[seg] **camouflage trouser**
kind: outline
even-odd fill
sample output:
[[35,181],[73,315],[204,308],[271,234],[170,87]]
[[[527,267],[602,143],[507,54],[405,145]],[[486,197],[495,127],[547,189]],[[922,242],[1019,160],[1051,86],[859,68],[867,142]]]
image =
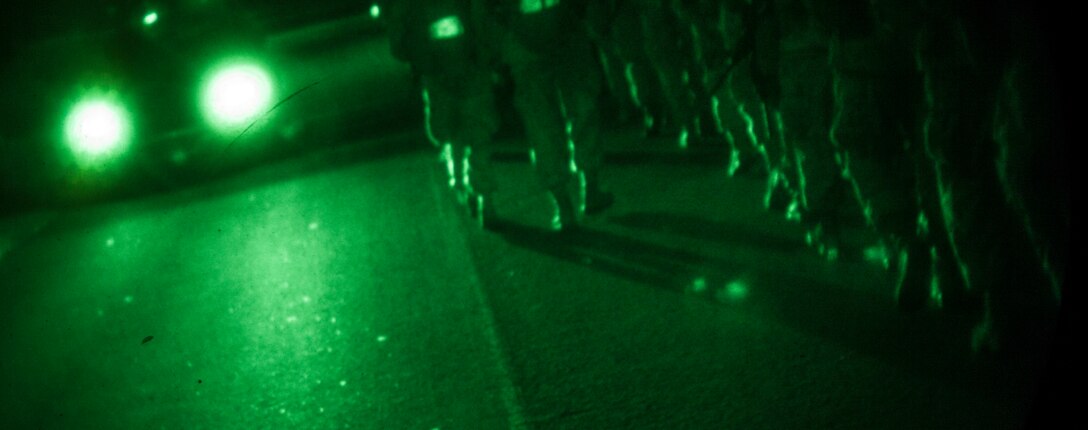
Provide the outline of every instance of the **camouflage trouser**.
[[748,59],[733,68],[724,85],[724,97],[721,117],[726,130],[733,137],[734,149],[755,156],[762,163],[765,170],[770,170],[770,163],[764,143],[768,141],[768,126],[764,112],[764,107],[754,82]]
[[666,96],[662,88],[661,83],[652,66],[643,53],[642,57],[633,57],[627,64],[626,77],[632,96],[637,102],[641,109],[645,120],[652,121],[655,127],[675,127],[677,120],[671,116],[672,114],[666,103]]
[[498,128],[499,122],[489,76],[482,71],[475,73],[449,77],[424,76],[423,81],[428,135],[434,144],[442,149],[448,172],[451,188],[485,194],[493,193],[498,186],[490,165],[492,146],[492,137]]
[[689,85],[692,78],[689,73],[691,62],[690,49],[691,37],[669,9],[663,5],[655,5],[644,10],[641,16],[645,52],[658,83],[672,119],[677,127],[686,129],[690,133],[695,133],[698,114],[697,101]]
[[[1016,342],[1033,342],[1045,334],[1043,327],[1050,327],[1057,312],[1058,294],[1034,251],[1034,245],[1027,225],[1016,210],[1003,182],[999,158],[1010,150],[992,137],[999,76],[960,70],[943,70],[935,67],[926,71],[926,87],[929,111],[926,121],[926,149],[934,164],[943,220],[969,288],[985,295],[987,316],[982,327],[1002,338]],[[976,339],[976,347],[984,347],[978,343],[992,340]]]
[[797,188],[801,194],[801,201],[807,212],[817,218],[827,218],[840,207],[845,196],[844,184],[835,160],[835,151],[829,140],[830,118],[833,104],[831,70],[827,62],[827,49],[813,48],[784,52],[781,59],[782,88],[783,94],[781,112],[785,130],[785,139],[795,153],[793,157],[799,181]]
[[[966,285],[985,296],[987,315],[975,332],[974,347],[1004,347],[993,342],[1007,341],[1025,348],[1045,339],[1056,318],[1060,296],[1036,252],[1031,225],[1017,208],[1017,197],[1010,190],[1025,189],[1015,183],[1016,171],[1045,170],[1029,176],[1043,180],[1030,185],[1033,194],[1057,197],[1052,180],[1059,166],[1025,167],[1038,164],[1026,158],[1035,155],[1054,161],[1053,118],[1047,115],[1045,97],[1037,93],[1040,82],[1026,82],[1006,88],[1004,103],[1000,102],[1003,86],[1015,82],[1013,57],[1003,44],[993,42],[1009,35],[1004,28],[984,19],[971,22],[954,18],[929,22],[922,31],[917,52],[917,62],[924,74],[927,111],[925,122],[925,149],[934,166],[943,223],[961,265]],[[1049,212],[1060,207],[1027,203],[1023,205],[1046,209],[1031,211],[1055,221],[1063,216]],[[1033,68],[1036,62],[1022,58],[1021,62]],[[1027,109],[1015,107],[1016,101],[1028,103]],[[1035,54],[1022,52],[1027,59]]]
[[725,24],[722,5],[715,1],[702,1],[679,6],[681,22],[685,27],[688,50],[689,62],[688,71],[690,75],[688,85],[693,94],[693,107],[699,123],[699,130],[692,130],[708,137],[721,135],[724,131],[714,94],[712,71],[724,69],[729,56],[726,41]]
[[852,187],[866,222],[888,241],[899,244],[915,235],[919,210],[917,196],[918,183],[917,166],[918,143],[914,139],[918,122],[912,101],[919,97],[913,72],[873,74],[836,70],[834,80],[835,111],[830,132],[831,141],[835,147],[843,176]]
[[561,54],[539,56],[525,51],[518,45],[507,46],[505,54],[515,84],[515,104],[521,114],[532,153],[532,160],[541,183],[548,191],[565,188],[576,173],[596,175],[603,161],[600,149],[600,114],[596,104],[602,90],[602,76],[591,44],[586,41],[572,41]]
[[[770,71],[753,56],[742,61],[734,67],[726,82],[726,94],[722,118],[728,132],[727,136],[732,136],[734,157],[730,172],[739,166],[737,154],[748,153],[747,158],[754,159],[768,175],[767,188],[763,204],[770,209],[772,196],[775,190],[788,192],[793,203],[803,203],[804,194],[800,191],[801,176],[792,142],[787,140],[785,133],[786,126],[782,111],[781,77],[777,70]],[[794,205],[786,211],[788,216],[797,215]]]
[[1061,134],[1062,126],[1054,87],[1043,83],[1055,81],[1042,60],[1023,59],[1006,75],[998,100],[995,139],[999,148],[998,159],[999,171],[1009,199],[1027,227],[1040,262],[1044,266],[1056,295],[1060,295],[1068,259],[1069,229],[1071,223],[1069,178],[1066,164],[1072,162],[1065,153],[1064,139]]
[[633,8],[626,8],[618,12],[612,27],[612,45],[624,64],[624,76],[629,92],[628,96],[638,106],[646,120],[654,121],[655,126],[660,127],[668,123],[674,123],[675,119],[669,118],[670,112],[665,100],[660,81],[647,54],[646,41],[643,36],[642,23],[639,13]]

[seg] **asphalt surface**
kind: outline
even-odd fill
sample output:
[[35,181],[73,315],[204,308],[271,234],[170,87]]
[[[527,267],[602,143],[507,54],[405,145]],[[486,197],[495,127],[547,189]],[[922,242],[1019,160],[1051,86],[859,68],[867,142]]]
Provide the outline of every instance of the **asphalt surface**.
[[[609,165],[605,177],[618,198],[615,208],[589,220],[583,233],[562,237],[546,232],[548,201],[535,185],[527,162],[500,162],[504,182],[496,203],[507,224],[499,234],[475,229],[446,188],[434,153],[412,149],[377,155],[350,145],[245,172],[227,180],[145,199],[15,217],[0,224],[0,290],[4,295],[0,325],[0,428],[201,428],[384,429],[709,428],[992,429],[1021,427],[1035,395],[1035,368],[972,356],[966,346],[971,317],[931,310],[907,316],[893,310],[891,275],[857,255],[829,264],[805,246],[800,227],[759,208],[760,180],[750,177],[728,178],[713,157],[630,157]],[[870,238],[854,230],[850,239],[860,250]],[[410,135],[403,147],[416,148],[419,136]]]

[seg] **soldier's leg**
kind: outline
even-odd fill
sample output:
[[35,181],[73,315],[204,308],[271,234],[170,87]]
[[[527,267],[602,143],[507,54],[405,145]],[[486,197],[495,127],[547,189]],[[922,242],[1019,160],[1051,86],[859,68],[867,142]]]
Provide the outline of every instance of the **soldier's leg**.
[[763,123],[766,130],[763,147],[766,152],[772,172],[764,200],[764,206],[769,209],[785,212],[788,219],[799,220],[800,215],[799,206],[799,173],[794,158],[793,145],[785,138],[785,125],[781,113],[781,83],[777,71],[758,70],[753,72],[759,97]]
[[601,90],[600,80],[590,57],[578,56],[576,50],[564,63],[562,69],[557,71],[557,81],[566,119],[570,128],[570,138],[573,143],[573,154],[575,163],[583,181],[580,194],[583,208],[587,214],[600,212],[612,204],[612,195],[603,191],[601,187],[601,170],[603,159],[600,128],[600,110],[596,104]]
[[570,187],[575,172],[560,99],[554,76],[550,72],[547,65],[536,62],[512,65],[511,69],[515,84],[515,104],[522,117],[531,152],[531,160],[538,178],[543,188],[548,191],[555,200],[558,211],[552,222],[552,229],[562,230],[574,227],[576,220],[576,211]]
[[466,150],[464,144],[457,140],[459,108],[460,99],[449,89],[439,83],[440,81],[431,77],[423,76],[426,130],[429,138],[440,150],[440,156],[447,176],[448,184],[454,191],[459,201],[463,203],[467,195],[467,183],[465,182],[464,167],[461,161]]
[[465,82],[469,89],[462,101],[459,118],[460,122],[458,137],[468,149],[461,162],[466,176],[466,182],[471,192],[470,207],[472,215],[486,227],[496,219],[496,214],[492,199],[499,185],[492,168],[491,158],[493,150],[493,137],[499,126],[498,114],[496,110],[494,95],[488,77],[482,73],[472,82]]
[[435,136],[434,127],[433,108],[432,104],[431,93],[426,84],[422,84],[420,89],[421,93],[421,98],[423,106],[423,123],[425,134],[429,142],[435,147],[441,150],[445,144],[441,139]]
[[723,122],[727,130],[727,135],[732,137],[734,144],[734,148],[738,151],[731,164],[729,172],[731,176],[746,166],[756,166],[759,173],[769,175],[772,171],[770,160],[762,142],[761,136],[765,134],[762,111],[760,107],[749,67],[745,64],[738,64],[726,80],[725,89],[725,108],[721,109]]
[[[612,26],[613,45],[624,62],[624,76],[630,98],[638,107],[642,114],[642,124],[648,137],[663,137],[669,135],[666,124],[674,122],[668,118],[669,114],[661,87],[661,83],[646,53],[646,42],[643,36],[643,29],[640,14],[636,7],[627,7],[618,11]],[[676,135],[678,131],[670,134]]]
[[977,350],[1003,350],[1008,352],[1019,347],[1038,347],[1045,338],[1056,316],[1057,299],[1044,272],[1036,262],[1029,234],[1005,194],[997,164],[998,147],[991,135],[997,81],[991,73],[974,73],[960,69],[932,67],[926,72],[926,88],[930,102],[927,123],[927,150],[935,157],[942,202],[942,216],[954,251],[961,263],[967,284],[984,295],[987,315],[975,330],[971,345]]
[[[777,190],[785,190],[789,181],[782,168],[782,160],[787,152],[781,131],[782,123],[777,104],[780,100],[777,77],[764,73],[750,58],[737,65],[729,78],[730,90],[728,99],[733,108],[725,118],[731,129],[742,128],[743,144],[738,145],[741,156],[750,164],[754,163],[762,167],[761,173],[766,172],[767,182],[762,200],[765,208],[771,209],[775,200]],[[782,205],[777,209],[785,209],[786,205]],[[746,164],[743,160],[740,165]]]
[[771,166],[774,170],[765,203],[765,207],[785,211],[789,219],[799,220],[799,197],[802,197],[799,188],[800,175],[795,162],[792,142],[785,138],[785,124],[781,115],[782,93],[782,84],[780,72],[782,42],[778,15],[773,1],[766,1],[761,5],[767,9],[749,24],[753,26],[749,31],[753,31],[753,47],[751,57],[752,76],[763,111],[763,122],[766,128],[764,144]]
[[697,137],[700,145],[718,145],[731,142],[724,137],[724,128],[719,111],[720,100],[712,92],[710,79],[707,67],[702,64],[696,64],[692,69],[689,79],[689,87],[692,92],[692,107],[694,122],[691,126],[696,128],[692,133]]
[[598,70],[603,79],[603,91],[598,102],[603,108],[602,120],[606,121],[614,126],[625,126],[640,122],[642,111],[628,84],[627,75],[627,62],[616,54],[615,50],[607,49],[595,49],[599,64]]
[[660,83],[667,104],[671,113],[670,117],[676,120],[680,133],[679,143],[681,147],[687,147],[687,136],[695,130],[695,116],[693,96],[688,86],[687,82],[690,77],[686,68],[689,60],[684,55],[681,31],[671,12],[659,4],[642,12],[642,19],[646,54]]
[[797,185],[804,214],[802,220],[806,228],[806,241],[821,254],[832,260],[838,257],[840,222],[837,217],[840,209],[847,201],[846,188],[835,162],[834,151],[828,138],[832,106],[831,89],[831,71],[827,63],[827,50],[817,48],[787,51],[783,53],[781,70],[783,90],[781,115],[785,124],[785,138],[792,143],[794,167],[796,171]]
[[[877,231],[891,248],[903,247],[915,231],[918,212],[915,202],[915,188],[914,169],[902,148],[892,148],[903,144],[898,136],[874,134],[867,135],[840,132],[837,138],[844,149],[844,156],[848,182],[852,185],[863,215],[868,225]],[[890,146],[886,148],[858,148],[867,141]]]
[[1044,58],[1029,54],[1012,69],[1004,81],[999,104],[999,117],[995,137],[999,147],[999,167],[1009,198],[1026,225],[1040,264],[1047,274],[1055,296],[1060,296],[1065,273],[1071,220],[1068,170],[1059,112],[1054,88],[1045,82],[1055,82]]
[[725,47],[723,5],[712,1],[700,1],[689,4],[681,15],[688,25],[688,37],[691,53],[689,86],[693,92],[693,102],[699,129],[694,131],[705,144],[715,145],[729,142],[724,136],[724,130],[718,110],[719,100],[715,98],[711,71],[722,69],[728,57]]
[[[888,257],[898,256],[900,250],[905,250],[916,229],[917,208],[914,202],[915,181],[913,167],[904,150],[906,142],[904,136],[896,131],[897,125],[885,104],[894,101],[888,88],[891,80],[837,72],[835,79],[836,112],[830,135],[837,151],[843,177],[847,182],[868,226],[877,232]],[[892,260],[884,263],[890,268]]]
[[960,264],[944,222],[941,206],[941,198],[935,165],[920,147],[918,151],[913,151],[912,156],[915,161],[916,175],[918,182],[918,200],[922,215],[919,219],[920,225],[919,232],[929,246],[933,263],[932,270],[937,289],[931,292],[937,293],[932,297],[936,305],[942,308],[958,311],[974,310],[980,306],[981,297],[973,291],[968,290]]
[[648,137],[661,137],[678,134],[678,131],[670,131],[676,121],[671,118],[670,112],[665,102],[665,96],[660,81],[655,74],[650,64],[646,61],[634,61],[628,64],[627,77],[632,93],[637,100],[643,111],[645,125]]

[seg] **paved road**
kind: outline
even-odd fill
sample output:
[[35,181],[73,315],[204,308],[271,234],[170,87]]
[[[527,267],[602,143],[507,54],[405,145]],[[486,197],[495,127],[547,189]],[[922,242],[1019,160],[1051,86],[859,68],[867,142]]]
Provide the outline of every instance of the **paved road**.
[[0,428],[373,428],[377,429],[606,428],[931,428],[1018,428],[1031,402],[1032,373],[1019,367],[977,360],[965,354],[968,319],[932,312],[908,316],[891,311],[890,278],[875,265],[852,259],[829,265],[806,250],[796,225],[765,215],[758,207],[758,180],[726,177],[715,163],[640,163],[615,165],[607,173],[620,201],[607,215],[589,221],[586,233],[563,239],[544,233],[546,200],[534,187],[526,163],[501,163],[506,182],[497,203],[511,224],[502,235],[473,230],[442,185],[433,154],[420,150],[377,156],[350,146],[247,172],[232,179],[163,196],[23,218],[0,254],[3,301]]

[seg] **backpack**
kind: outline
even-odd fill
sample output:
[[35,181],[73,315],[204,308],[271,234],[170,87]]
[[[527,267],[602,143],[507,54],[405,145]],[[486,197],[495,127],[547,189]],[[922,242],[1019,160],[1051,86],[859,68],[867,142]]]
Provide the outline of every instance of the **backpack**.
[[586,0],[500,0],[495,7],[499,21],[512,35],[515,39],[532,52],[539,53],[553,53],[565,51],[571,38],[582,32],[582,20],[585,16]]
[[402,21],[401,40],[393,41],[399,44],[405,60],[413,65],[416,70],[423,74],[436,74],[454,72],[467,68],[475,59],[476,55],[469,18],[468,0],[398,0],[403,2]]

